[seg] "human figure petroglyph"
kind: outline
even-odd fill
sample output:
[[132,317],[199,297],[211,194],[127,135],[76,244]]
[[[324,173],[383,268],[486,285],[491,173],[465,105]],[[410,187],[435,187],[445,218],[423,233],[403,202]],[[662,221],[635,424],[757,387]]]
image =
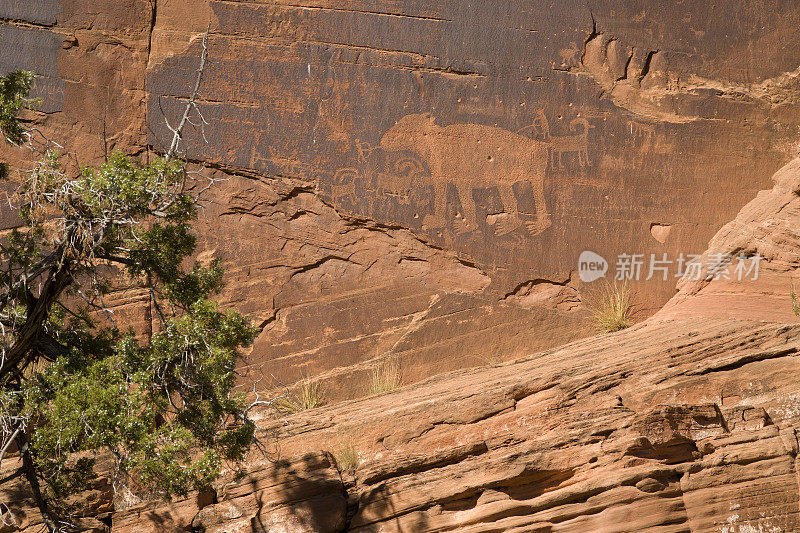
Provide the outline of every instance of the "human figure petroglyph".
[[501,235],[511,231],[523,223],[519,215],[516,196],[512,187],[515,183],[526,182],[532,186],[537,219],[524,223],[531,235],[537,235],[551,224],[546,206],[543,189],[543,182],[548,163],[548,147],[545,143],[496,127],[467,123],[439,126],[429,114],[412,114],[402,118],[383,135],[379,146],[388,152],[413,151],[427,164],[434,190],[434,213],[426,215],[423,224],[437,228],[445,227],[446,199],[447,186],[451,183],[456,187],[463,209],[464,224],[459,228],[461,233],[477,229],[477,209],[472,193],[475,188],[497,187],[505,211],[509,216],[504,224],[495,228],[495,233]]

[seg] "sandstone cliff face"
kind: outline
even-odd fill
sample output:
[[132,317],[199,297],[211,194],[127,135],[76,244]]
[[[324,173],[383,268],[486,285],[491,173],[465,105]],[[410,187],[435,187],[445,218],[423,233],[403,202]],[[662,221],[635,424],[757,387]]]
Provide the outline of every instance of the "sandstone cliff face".
[[[260,437],[271,446],[272,461],[255,454],[246,472],[227,474],[213,494],[198,494],[169,504],[132,502],[110,509],[110,482],[101,477],[95,491],[86,495],[88,513],[102,519],[86,518],[96,531],[154,532],[165,531],[247,532],[254,531],[317,532],[527,531],[787,532],[800,530],[800,483],[798,473],[800,386],[797,377],[800,348],[800,324],[758,317],[709,316],[712,283],[687,286],[662,312],[643,323],[617,333],[592,337],[503,364],[443,374],[389,393],[340,403],[288,417],[265,416],[260,422]],[[776,174],[774,190],[762,192],[734,219],[741,222],[758,213],[757,220],[733,233],[729,224],[713,238],[710,250],[762,250],[766,287],[777,277],[797,268],[797,246],[780,246],[797,238],[800,167],[795,160]],[[36,514],[25,502],[23,486],[10,513],[25,532],[39,527]],[[765,286],[739,286],[738,301],[757,299]],[[789,307],[786,294],[774,306]]]
[[[254,457],[244,477],[230,473],[214,492],[167,504],[111,501],[112,481],[101,477],[87,499],[86,525],[98,531],[715,531],[725,533],[798,531],[798,330],[788,302],[789,276],[800,267],[800,165],[797,160],[800,7],[793,2],[584,2],[308,2],[47,0],[40,2],[0,2],[0,71],[22,66],[37,71],[41,109],[29,115],[37,142],[54,139],[90,163],[109,148],[143,156],[163,148],[182,101],[190,94],[207,27],[209,57],[200,92],[199,112],[182,145],[185,155],[204,175],[224,179],[210,190],[200,222],[200,259],[223,258],[229,277],[223,300],[256,318],[263,329],[244,368],[250,381],[267,375],[288,386],[307,374],[323,379],[330,402],[362,397],[374,362],[391,355],[401,359],[407,388],[260,423],[277,463]],[[704,280],[681,282],[677,296],[650,320],[620,333],[576,340],[593,334],[581,302],[587,291],[574,270],[582,250],[592,250],[612,261],[619,254],[762,254],[759,281]],[[675,278],[636,284],[641,319],[658,309],[675,293]],[[21,485],[6,493],[16,525],[1,530],[38,531],[42,526]],[[120,314],[146,334],[150,318],[139,290],[133,286],[114,300]],[[24,169],[31,153],[2,147],[2,157]],[[357,451],[359,466],[348,469],[342,451]],[[13,213],[2,211],[3,230],[14,224]]]
[[800,263],[800,234],[798,230],[798,215],[800,211],[800,159],[794,159],[772,176],[773,189],[762,191],[739,212],[737,216],[715,235],[704,255],[704,263],[709,263],[709,257],[735,257],[740,254],[761,256],[766,259],[757,279],[744,281],[706,274],[698,279],[682,280],[679,284],[679,292],[656,316],[661,317],[675,317],[683,315],[740,318],[758,317],[764,320],[783,321],[795,321],[786,295],[791,293]]
[[[132,508],[104,516],[112,531],[158,532],[163,531],[621,531],[797,531],[799,527],[797,463],[798,388],[796,377],[800,326],[716,319],[658,321],[617,334],[593,338],[498,367],[460,371],[384,395],[332,406],[263,425],[264,437],[277,439],[281,460],[251,468],[242,479],[222,481],[215,495],[194,495],[188,500]],[[318,447],[336,450],[351,445],[360,458],[356,469],[343,470],[330,455],[307,452]],[[37,531],[35,513],[18,502],[13,512],[27,531]]]
[[[208,0],[50,0],[43,2],[6,2],[0,5],[0,71],[23,66],[39,72],[35,93],[44,100],[38,113],[30,114],[37,144],[51,138],[89,163],[113,148],[142,156],[165,147],[183,101],[192,90],[206,29],[208,58],[198,97],[198,108],[181,146],[184,155],[227,183],[212,190],[201,226],[203,258],[222,257],[229,271],[227,302],[255,315],[264,327],[249,360],[252,380],[290,385],[304,375],[324,376],[332,399],[361,396],[363,375],[378,360],[392,354],[402,360],[408,382],[491,359],[506,360],[592,334],[580,304],[585,295],[575,271],[580,252],[592,249],[612,262],[620,254],[701,254],[712,235],[769,182],[767,177],[795,155],[798,125],[798,6],[792,2],[730,2],[712,9],[702,3],[648,2],[347,2],[251,2]],[[655,276],[637,291],[640,319],[652,313],[674,294],[674,279]],[[146,333],[150,319],[142,294],[133,286],[114,301],[127,320]],[[3,147],[3,155],[24,168],[31,152]],[[13,225],[13,213],[2,212],[4,228]]]

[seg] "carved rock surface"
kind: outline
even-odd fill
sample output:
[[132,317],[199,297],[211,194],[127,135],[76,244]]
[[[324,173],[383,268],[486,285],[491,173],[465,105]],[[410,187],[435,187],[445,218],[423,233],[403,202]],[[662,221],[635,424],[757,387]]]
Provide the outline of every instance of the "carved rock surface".
[[[194,111],[181,143],[181,154],[204,165],[203,174],[229,180],[212,188],[200,225],[201,259],[222,258],[229,273],[226,302],[256,316],[263,329],[248,361],[249,378],[265,388],[293,384],[306,375],[321,377],[331,401],[362,396],[370,369],[388,355],[400,359],[407,384],[439,372],[518,357],[592,334],[583,304],[588,294],[576,271],[580,253],[589,249],[608,259],[610,277],[619,254],[639,254],[644,262],[635,294],[639,320],[658,310],[672,295],[679,254],[700,254],[716,231],[768,183],[768,177],[797,154],[800,6],[791,1],[727,2],[710,10],[704,3],[621,1],[501,1],[488,3],[398,1],[294,2],[207,0],[48,0],[0,2],[0,73],[20,66],[38,72],[34,95],[43,99],[38,112],[28,114],[38,147],[49,137],[90,164],[114,148],[142,156],[165,149],[194,85],[204,43],[209,51]],[[145,334],[153,328],[145,294],[134,285],[110,300],[121,319]],[[30,164],[31,152],[2,146],[0,155],[22,169]],[[665,255],[674,263],[668,273],[648,270],[651,260]],[[15,216],[2,203],[0,225],[13,227]]]
[[[383,2],[178,0],[0,2],[0,71],[22,66],[39,72],[35,94],[43,99],[40,110],[25,116],[33,126],[91,163],[109,148],[144,157],[164,147],[194,83],[206,27],[209,57],[192,126],[185,133],[182,152],[204,176],[224,179],[209,190],[198,227],[201,261],[222,257],[228,272],[223,301],[256,318],[262,329],[243,369],[251,382],[269,374],[287,386],[308,375],[323,380],[330,406],[285,418],[260,420],[263,436],[280,444],[278,463],[253,462],[244,478],[226,477],[213,495],[112,510],[108,478],[86,495],[87,526],[99,531],[629,531],[787,532],[800,530],[796,427],[800,416],[799,328],[789,306],[789,276],[798,270],[800,213],[797,152],[800,6],[793,2],[681,2],[607,1]],[[574,340],[592,333],[582,303],[588,291],[576,272],[579,254],[590,249],[612,262],[618,254],[762,255],[760,278],[740,283],[712,276],[680,283],[678,294],[654,317],[623,332]],[[389,355],[400,358],[406,387],[378,396],[364,397],[374,364]],[[641,318],[659,309],[675,292],[674,270],[636,285]],[[146,334],[151,326],[143,291],[132,286],[110,300],[122,319]],[[18,528],[37,532],[42,526],[21,483],[4,494]],[[1,157],[25,169],[30,152],[2,147]],[[14,226],[14,212],[3,210],[2,229]],[[14,471],[14,455],[3,460],[3,476]],[[356,468],[347,468],[346,451],[359,455]]]

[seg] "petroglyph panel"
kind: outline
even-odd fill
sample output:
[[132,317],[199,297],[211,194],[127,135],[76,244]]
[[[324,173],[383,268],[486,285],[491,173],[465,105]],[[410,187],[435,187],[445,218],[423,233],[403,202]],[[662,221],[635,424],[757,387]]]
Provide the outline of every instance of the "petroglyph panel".
[[[405,228],[490,270],[497,270],[506,291],[526,279],[564,277],[584,248],[612,257],[619,253],[672,253],[700,250],[722,221],[732,216],[788,157],[785,140],[799,125],[789,111],[767,122],[760,102],[745,103],[718,94],[700,93],[675,85],[670,69],[694,67],[675,57],[668,41],[642,36],[601,21],[615,18],[607,8],[596,19],[582,3],[502,2],[470,8],[457,3],[329,4],[288,5],[263,2],[213,2],[208,65],[200,92],[206,131],[186,131],[186,156],[270,176],[294,177],[306,181],[344,216]],[[163,119],[180,109],[180,97],[190,90],[200,51],[197,40],[187,50],[151,68],[148,85],[154,104],[149,107],[149,140],[160,147],[170,136]],[[679,119],[666,121],[639,111],[661,111],[668,96]],[[654,220],[672,227],[670,238],[663,243],[650,235]],[[674,291],[669,282],[646,291],[662,300]],[[653,91],[674,92],[648,107],[642,103]],[[711,208],[702,209],[685,198],[700,196]],[[705,38],[703,57],[716,54]],[[740,121],[749,114],[756,120],[746,129]],[[775,137],[776,143],[760,143],[760,139]],[[716,143],[700,141],[712,135]]]
[[[262,317],[265,330],[253,353],[258,361],[281,360],[287,376],[303,367],[324,373],[346,364],[360,365],[384,348],[404,353],[419,378],[428,370],[473,365],[489,340],[498,355],[514,357],[588,332],[578,317],[583,290],[574,271],[581,251],[592,250],[611,262],[621,253],[676,257],[704,250],[711,236],[759,191],[772,185],[768,177],[796,153],[800,124],[800,32],[800,5],[787,1],[727,2],[710,11],[703,2],[501,0],[481,3],[410,0],[207,1],[65,0],[59,4],[3,3],[5,8],[24,11],[22,21],[2,19],[0,61],[5,69],[21,66],[41,70],[35,91],[46,98],[37,126],[89,162],[103,158],[105,145],[139,155],[165,148],[194,84],[202,48],[199,36],[210,21],[208,57],[197,101],[202,118],[194,113],[181,143],[181,155],[211,167],[228,181],[202,231],[204,257],[222,257],[231,275],[230,303]],[[637,309],[645,316],[674,294],[674,280],[657,276],[637,289]],[[406,253],[422,245],[454,263],[463,278],[450,283],[432,256]],[[368,331],[357,328],[365,316],[383,318]]]
[[[388,152],[409,151],[416,153],[428,166],[434,194],[434,212],[426,215],[423,224],[432,227],[446,227],[446,192],[448,184],[455,186],[463,212],[458,214],[465,220],[460,233],[477,229],[477,208],[473,194],[476,189],[495,187],[500,195],[504,212],[511,218],[506,220],[512,225],[505,228],[496,228],[495,233],[504,234],[523,224],[531,235],[538,234],[550,225],[543,189],[545,173],[548,162],[548,147],[545,143],[496,127],[477,124],[456,124],[439,127],[430,115],[412,114],[402,118],[382,136],[380,147]],[[512,186],[524,183],[529,184],[534,193],[535,211],[533,220],[522,220]]]

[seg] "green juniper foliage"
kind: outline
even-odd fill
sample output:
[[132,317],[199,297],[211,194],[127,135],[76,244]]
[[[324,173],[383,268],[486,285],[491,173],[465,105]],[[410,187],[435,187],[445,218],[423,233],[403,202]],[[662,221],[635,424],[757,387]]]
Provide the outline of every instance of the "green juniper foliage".
[[[144,166],[117,152],[98,168],[85,168],[71,176],[56,153],[49,153],[25,179],[16,197],[22,225],[0,241],[0,449],[14,439],[23,459],[16,476],[24,476],[51,532],[70,525],[62,518],[72,510],[64,504],[69,496],[88,486],[97,450],[106,451],[114,460],[115,486],[168,497],[208,486],[219,474],[222,463],[241,461],[255,437],[244,396],[235,392],[235,367],[243,349],[257,333],[248,320],[235,312],[220,310],[211,297],[221,289],[222,271],[218,262],[184,268],[196,245],[191,230],[196,214],[196,199],[185,191],[186,174],[181,162],[158,158]],[[136,282],[149,291],[155,331],[139,336],[119,328],[102,298],[123,281]],[[12,125],[5,132],[18,132]]]
[[[26,99],[34,78],[31,72],[19,70],[4,76],[0,76],[0,135],[13,144],[20,144],[24,141],[25,133],[17,118],[17,113],[24,107],[29,106],[35,102]],[[6,179],[8,172],[8,166],[6,162],[0,161],[0,179]]]
[[15,144],[21,144],[24,139],[24,130],[17,118],[18,111],[30,104],[26,99],[35,75],[28,71],[18,70],[4,76],[0,76],[0,130],[7,140]]

